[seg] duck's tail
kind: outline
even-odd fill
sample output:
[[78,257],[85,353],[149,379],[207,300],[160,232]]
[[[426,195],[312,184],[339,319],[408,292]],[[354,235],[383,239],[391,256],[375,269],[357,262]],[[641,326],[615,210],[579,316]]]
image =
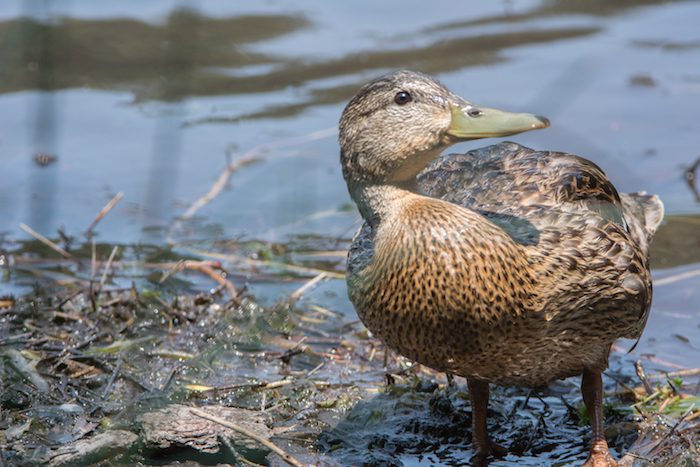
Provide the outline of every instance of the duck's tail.
[[[654,235],[664,217],[664,205],[658,196],[654,195],[648,195],[644,192],[636,193],[622,193],[620,196],[623,206],[623,214],[631,235],[634,239],[646,257],[648,254],[649,246]],[[650,305],[650,298],[640,320],[640,324],[634,345],[630,348],[628,352],[632,352],[639,342],[648,317]]]
[[645,252],[648,252],[648,248],[653,236],[664,217],[664,206],[658,195],[648,195],[644,192],[638,192],[636,193],[621,193],[620,196],[623,206],[624,216],[631,233]]

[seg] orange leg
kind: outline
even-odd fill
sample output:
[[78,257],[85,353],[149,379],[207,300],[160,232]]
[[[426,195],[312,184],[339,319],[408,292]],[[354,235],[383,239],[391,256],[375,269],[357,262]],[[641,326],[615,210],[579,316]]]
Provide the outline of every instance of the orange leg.
[[582,467],[616,467],[617,464],[610,453],[604,434],[602,409],[603,393],[601,371],[584,370],[582,378],[581,389],[584,401],[589,415],[592,431],[592,444],[589,456]]
[[472,442],[476,456],[485,458],[490,455],[501,456],[505,454],[507,450],[491,441],[488,435],[487,428],[487,416],[489,393],[489,387],[488,383],[472,378],[467,377],[467,381],[472,409]]

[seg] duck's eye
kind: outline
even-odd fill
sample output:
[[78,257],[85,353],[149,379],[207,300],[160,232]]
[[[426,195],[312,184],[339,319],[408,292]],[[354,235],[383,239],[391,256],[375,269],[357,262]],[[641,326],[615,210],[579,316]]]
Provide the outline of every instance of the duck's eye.
[[400,105],[404,105],[409,102],[413,100],[412,99],[411,95],[407,92],[405,91],[401,91],[396,94],[394,99],[397,104]]
[[467,114],[471,117],[478,117],[482,115],[483,114],[482,111],[477,108],[473,108],[472,106],[467,112]]

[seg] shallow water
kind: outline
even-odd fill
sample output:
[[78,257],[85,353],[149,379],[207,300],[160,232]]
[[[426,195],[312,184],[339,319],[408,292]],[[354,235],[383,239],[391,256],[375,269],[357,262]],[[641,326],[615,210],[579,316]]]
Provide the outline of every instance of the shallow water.
[[[619,2],[595,1],[409,2],[381,4],[366,0],[350,3],[299,1],[293,7],[277,2],[164,1],[160,2],[26,2],[7,0],[0,11],[0,164],[0,231],[6,248],[27,237],[18,227],[20,221],[53,238],[59,228],[79,237],[103,205],[118,191],[126,197],[97,227],[99,243],[161,246],[173,239],[177,252],[190,253],[193,247],[226,253],[229,239],[311,244],[318,234],[326,245],[336,238],[348,239],[359,224],[340,173],[334,129],[345,102],[370,78],[397,68],[414,68],[434,74],[457,93],[484,105],[538,113],[551,118],[552,128],[510,138],[529,147],[561,150],[587,156],[602,167],[621,191],[645,190],[662,196],[668,217],[653,247],[654,277],[659,280],[649,324],[635,354],[655,354],[657,368],[694,367],[700,362],[700,275],[691,274],[700,268],[700,207],[684,177],[684,170],[700,156],[697,110],[700,106],[700,4],[696,2],[629,1]],[[230,157],[234,159],[265,143],[276,143],[258,154],[262,160],[237,171],[224,191],[189,221],[173,229],[175,219],[210,188]],[[342,280],[330,280],[313,291],[308,299],[353,317]],[[301,284],[293,281],[259,281],[253,276],[242,276],[262,303],[272,303]],[[30,292],[34,279],[12,273],[0,282],[0,294]],[[43,168],[33,160],[37,153],[55,155],[57,160]],[[452,150],[466,150],[495,140],[460,145]]]

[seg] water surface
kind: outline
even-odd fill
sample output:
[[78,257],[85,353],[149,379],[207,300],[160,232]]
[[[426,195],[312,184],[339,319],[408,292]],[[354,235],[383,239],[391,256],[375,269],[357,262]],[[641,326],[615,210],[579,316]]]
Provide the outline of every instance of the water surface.
[[[176,252],[191,255],[194,249],[228,253],[241,247],[236,241],[255,240],[323,249],[342,249],[360,222],[341,177],[334,129],[345,102],[370,78],[398,68],[412,68],[435,74],[454,91],[475,102],[511,110],[536,112],[552,119],[551,129],[510,138],[530,147],[566,151],[586,156],[601,166],[622,192],[643,190],[661,195],[668,215],[653,248],[654,277],[659,279],[650,322],[635,355],[654,354],[659,368],[693,367],[700,361],[700,275],[693,275],[700,267],[700,208],[683,174],[700,155],[697,110],[700,106],[700,6],[697,2],[621,1],[386,2],[381,5],[365,0],[350,3],[299,1],[292,6],[276,1],[250,3],[205,1],[121,2],[26,2],[7,0],[0,11],[0,163],[0,233],[8,250],[29,237],[17,227],[21,222],[54,239],[59,229],[79,238],[103,205],[117,192],[124,191],[124,200],[97,226],[98,242],[130,246],[174,244]],[[173,229],[175,221],[199,197],[205,194],[228,162],[270,142],[275,144],[257,153],[261,160],[236,172],[225,190],[191,219]],[[310,299],[353,317],[342,280],[330,280],[312,292]],[[254,276],[240,276],[263,303],[271,303],[300,285],[294,282],[256,281]],[[29,292],[35,279],[12,273],[0,283],[0,294]],[[55,155],[58,159],[44,168],[35,162],[35,154]],[[496,140],[457,145],[461,152]]]

